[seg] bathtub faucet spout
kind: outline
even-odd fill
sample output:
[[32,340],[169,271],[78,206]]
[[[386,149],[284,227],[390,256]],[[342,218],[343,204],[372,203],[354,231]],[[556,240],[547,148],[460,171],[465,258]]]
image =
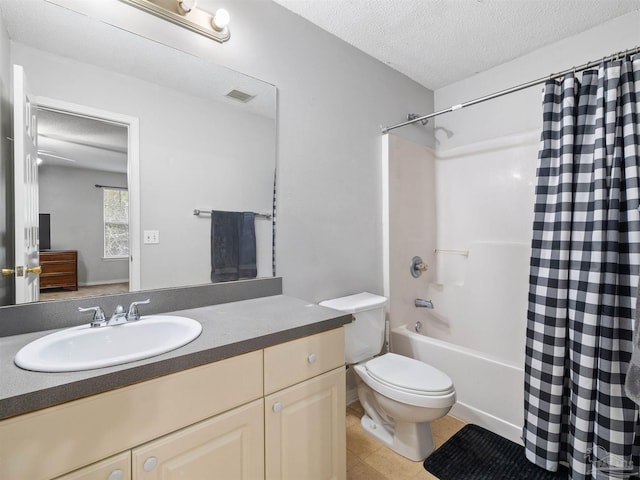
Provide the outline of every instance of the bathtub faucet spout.
[[435,308],[431,300],[417,299],[415,299],[415,306],[417,307],[421,307],[431,309]]

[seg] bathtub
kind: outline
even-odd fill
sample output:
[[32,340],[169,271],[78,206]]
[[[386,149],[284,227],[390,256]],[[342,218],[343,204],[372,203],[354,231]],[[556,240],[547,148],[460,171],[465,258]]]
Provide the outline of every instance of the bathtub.
[[433,366],[446,373],[452,380],[456,389],[457,401],[451,411],[452,415],[470,423],[482,426],[521,445],[521,439],[523,419],[524,391],[524,366],[514,364],[465,347],[459,346],[417,333],[413,324],[399,326],[391,330],[391,350],[396,353],[420,360]]

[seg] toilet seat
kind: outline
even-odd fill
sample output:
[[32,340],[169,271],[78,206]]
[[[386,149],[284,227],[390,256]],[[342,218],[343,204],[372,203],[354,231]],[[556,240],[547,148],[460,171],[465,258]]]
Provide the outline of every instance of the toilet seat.
[[368,361],[365,365],[369,374],[378,381],[391,387],[395,387],[407,392],[432,396],[437,395],[445,395],[453,391],[453,384],[451,379],[444,373],[430,365],[415,359],[392,353],[388,353]]
[[405,403],[410,405],[435,408],[450,407],[455,401],[455,390],[451,379],[445,374],[432,366],[414,359],[390,353],[381,356],[354,366],[355,370],[365,383],[379,393],[399,402]]

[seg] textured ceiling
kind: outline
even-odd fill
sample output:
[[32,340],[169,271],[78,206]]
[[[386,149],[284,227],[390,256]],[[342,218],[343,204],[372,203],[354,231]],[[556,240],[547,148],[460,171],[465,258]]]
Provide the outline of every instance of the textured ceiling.
[[493,67],[629,12],[640,9],[640,0],[274,0],[281,5],[429,88],[434,90]]
[[44,110],[39,110],[37,114],[38,120],[38,155],[45,165],[71,167],[122,173],[127,173],[127,152],[128,132],[127,127],[95,119],[72,115],[64,113]]

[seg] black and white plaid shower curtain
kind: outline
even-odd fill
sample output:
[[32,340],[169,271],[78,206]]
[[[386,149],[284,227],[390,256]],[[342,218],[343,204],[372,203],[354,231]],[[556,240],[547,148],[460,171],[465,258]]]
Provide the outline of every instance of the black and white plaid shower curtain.
[[530,278],[525,371],[525,413],[523,435],[527,459],[548,470],[557,472],[560,462],[568,462],[571,479],[614,478],[605,472],[607,465],[616,464],[619,472],[633,463],[638,472],[640,435],[636,405],[624,395],[624,381],[632,351],[633,322],[640,261],[639,167],[640,159],[640,57],[609,62],[598,69],[584,72],[580,82],[574,73],[546,83],[543,104],[543,128],[538,164]]

